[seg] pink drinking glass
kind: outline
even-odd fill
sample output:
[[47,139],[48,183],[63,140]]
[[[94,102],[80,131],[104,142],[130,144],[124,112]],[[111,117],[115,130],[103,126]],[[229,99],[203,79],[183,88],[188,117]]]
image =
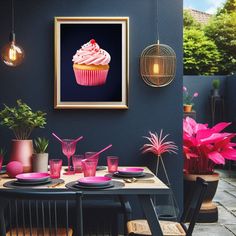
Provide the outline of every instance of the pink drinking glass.
[[118,169],[119,157],[113,156],[108,156],[107,159],[108,172],[111,173],[113,173],[117,171]]
[[72,155],[72,160],[73,168],[75,173],[82,173],[83,171],[82,160],[84,159],[84,155],[74,155],[73,157]]
[[76,144],[75,140],[71,139],[62,139],[63,143],[62,141],[62,150],[63,154],[67,157],[68,161],[68,167],[67,172],[63,173],[66,175],[73,175],[74,173],[74,171],[71,171],[70,163],[70,159],[73,154],[74,156],[74,154],[76,150]]
[[[85,154],[85,158],[88,159],[92,156],[93,156],[98,152],[86,152]],[[99,159],[99,155],[95,155],[97,156],[93,157],[93,159],[97,159],[98,160]]]
[[84,177],[95,176],[96,174],[96,169],[98,161],[98,159],[85,159],[83,160],[82,161],[83,169]]
[[49,159],[50,171],[50,177],[54,179],[56,178],[60,178],[60,176],[62,165],[62,160],[60,159],[51,159],[50,161]]

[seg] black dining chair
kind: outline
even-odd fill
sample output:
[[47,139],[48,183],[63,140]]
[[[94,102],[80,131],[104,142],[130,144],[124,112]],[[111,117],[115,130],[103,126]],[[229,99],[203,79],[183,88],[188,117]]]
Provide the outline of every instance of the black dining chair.
[[[196,186],[194,194],[192,199],[187,210],[182,216],[180,222],[166,221],[159,221],[163,236],[191,236],[200,210],[203,199],[207,189],[207,185],[208,185],[203,179],[198,177],[196,180]],[[151,235],[151,232],[147,221],[145,220],[132,220],[127,222],[127,226],[128,234],[131,235]],[[186,219],[189,219],[189,225],[187,228],[184,223],[186,223]]]
[[34,190],[28,190],[2,189],[0,192],[0,235],[3,236],[52,236],[83,236],[82,206],[82,196],[81,192],[64,191]]

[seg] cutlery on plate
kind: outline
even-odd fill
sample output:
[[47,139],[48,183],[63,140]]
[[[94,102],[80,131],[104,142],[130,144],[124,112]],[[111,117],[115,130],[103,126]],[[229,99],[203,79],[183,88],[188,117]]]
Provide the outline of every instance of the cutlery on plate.
[[137,182],[142,183],[153,183],[156,181],[152,179],[139,179],[132,177],[134,178],[128,178],[122,179],[125,181],[123,182],[129,183],[133,183]]
[[65,183],[54,183],[56,184],[49,185],[48,188],[53,188],[63,185]]

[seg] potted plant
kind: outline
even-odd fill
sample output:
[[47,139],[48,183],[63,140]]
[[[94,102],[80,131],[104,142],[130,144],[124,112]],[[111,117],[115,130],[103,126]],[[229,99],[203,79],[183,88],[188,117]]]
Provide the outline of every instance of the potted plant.
[[210,129],[207,124],[198,123],[193,119],[188,117],[183,120],[183,141],[184,163],[184,180],[185,204],[187,204],[190,197],[192,197],[192,193],[191,189],[194,188],[194,183],[197,177],[199,176],[208,182],[208,190],[201,208],[199,218],[199,222],[215,222],[218,218],[218,213],[216,205],[211,203],[216,191],[219,179],[219,174],[214,171],[215,165],[225,165],[225,159],[236,160],[236,153],[235,144],[230,140],[236,135],[235,133],[221,132],[232,123],[223,122],[219,123]]
[[0,124],[7,127],[12,130],[16,138],[12,140],[12,147],[10,157],[10,161],[19,161],[23,164],[24,172],[30,172],[32,168],[32,164],[31,160],[33,152],[33,145],[32,140],[28,140],[33,130],[38,127],[43,129],[46,123],[46,117],[45,119],[46,113],[39,111],[33,112],[31,108],[25,103],[20,100],[17,100],[17,106],[13,107],[10,107],[4,104],[4,108],[0,112],[0,118],[1,120]]
[[220,97],[219,91],[220,87],[220,79],[216,79],[212,80],[212,96],[216,97]]
[[32,157],[32,162],[33,172],[47,172],[48,170],[48,153],[46,153],[47,147],[48,149],[49,140],[45,138],[42,138],[38,137],[38,138],[34,140],[34,153]]
[[179,212],[179,210],[178,205],[173,193],[168,175],[163,161],[162,156],[167,153],[171,154],[177,154],[178,147],[177,147],[173,141],[168,141],[166,140],[169,135],[163,135],[163,131],[161,129],[160,134],[149,132],[150,136],[151,137],[144,137],[150,142],[148,143],[143,145],[141,149],[143,154],[144,153],[153,153],[156,158],[156,163],[155,174],[157,177],[161,166],[164,173],[165,181],[172,193],[168,196],[164,196],[164,198],[156,200],[156,196],[154,196],[154,202],[156,210],[158,214],[159,219],[164,220],[177,220]]
[[183,106],[184,112],[191,112],[194,105],[193,100],[196,96],[197,98],[199,94],[196,92],[192,95],[190,95],[186,87],[184,85],[183,90]]

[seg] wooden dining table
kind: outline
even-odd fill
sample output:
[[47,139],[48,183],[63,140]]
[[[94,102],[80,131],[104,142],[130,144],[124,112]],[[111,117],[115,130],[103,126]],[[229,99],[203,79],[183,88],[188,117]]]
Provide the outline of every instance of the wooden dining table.
[[[82,192],[84,197],[92,196],[97,198],[100,196],[117,196],[124,200],[128,196],[137,196],[144,213],[149,225],[152,235],[157,236],[162,235],[162,233],[155,208],[153,204],[152,197],[154,195],[166,195],[170,193],[170,189],[146,167],[141,167],[145,169],[144,170],[145,176],[141,178],[137,178],[136,182],[127,183],[123,178],[114,177],[108,173],[107,168],[96,172],[96,176],[111,176],[114,182],[114,187],[109,188],[105,189],[77,189]],[[81,178],[84,177],[82,173],[71,175],[64,175],[65,167],[63,167],[60,179],[64,180],[64,183],[56,185],[50,184],[46,186],[42,186],[32,187],[32,189],[50,189],[50,191],[54,191],[54,189],[65,189],[72,181],[76,181]],[[4,188],[4,184],[14,179],[9,178],[6,174],[2,174],[4,175],[0,175],[0,191]],[[26,189],[29,189],[28,185]],[[142,181],[147,180],[149,181]]]

